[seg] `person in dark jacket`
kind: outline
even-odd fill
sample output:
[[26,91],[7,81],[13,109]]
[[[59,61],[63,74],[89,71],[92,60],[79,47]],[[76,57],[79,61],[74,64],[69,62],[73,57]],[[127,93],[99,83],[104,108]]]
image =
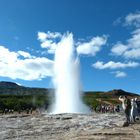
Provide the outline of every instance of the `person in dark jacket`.
[[119,99],[122,103],[122,107],[124,111],[126,118],[126,120],[123,125],[125,128],[125,126],[129,126],[130,122],[131,106],[131,102],[129,98],[126,97],[128,96],[120,96]]
[[128,126],[130,124],[130,120],[131,106],[131,101],[128,97],[127,99],[127,96],[124,96],[124,98],[125,110],[124,110],[126,118],[126,121],[123,126]]

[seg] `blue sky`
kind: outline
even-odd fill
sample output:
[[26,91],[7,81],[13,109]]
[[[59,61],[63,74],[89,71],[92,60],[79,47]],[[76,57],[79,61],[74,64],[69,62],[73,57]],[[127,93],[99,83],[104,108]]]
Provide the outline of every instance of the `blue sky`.
[[[116,0],[118,1],[111,0],[105,1],[107,0],[19,0],[0,0],[0,81],[10,81],[20,83],[21,85],[35,87],[53,87],[51,80],[52,75],[51,71],[54,57],[55,48],[61,39],[68,31],[73,34],[76,49],[79,54],[81,65],[81,78],[83,90],[104,91],[115,89],[123,89],[128,91],[140,93],[140,53],[140,1],[134,0]],[[49,47],[47,43],[51,43]],[[51,44],[55,43],[55,47]]]

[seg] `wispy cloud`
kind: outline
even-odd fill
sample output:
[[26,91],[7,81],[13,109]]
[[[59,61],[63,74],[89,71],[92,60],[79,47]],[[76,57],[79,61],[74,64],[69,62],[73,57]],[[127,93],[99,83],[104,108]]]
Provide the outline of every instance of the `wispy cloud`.
[[[107,36],[104,35],[104,36],[91,37],[93,38],[89,41],[87,42],[78,42],[74,41],[74,45],[76,48],[78,54],[86,55],[90,55],[95,56],[97,52],[99,52],[100,51],[102,46],[106,44],[107,40]],[[48,33],[42,32],[38,32],[38,40],[41,42],[41,46],[42,48],[46,48],[48,51],[48,53],[54,54],[57,47],[61,42],[62,40],[65,36],[65,34],[71,34],[68,32],[63,34],[58,32],[46,32]]]
[[124,17],[120,17],[116,19],[113,23],[113,25],[119,25],[120,24],[124,26],[135,26],[133,27],[139,28],[140,26],[140,11],[137,11],[133,13],[130,13]]
[[127,74],[125,72],[121,71],[116,71],[111,73],[116,75],[114,76],[117,78],[123,78],[127,76]]
[[31,56],[30,53],[23,51],[19,51],[16,53],[20,56],[23,56],[25,58],[34,58],[34,56]]
[[128,14],[125,18],[125,25],[129,26],[133,26],[132,25],[136,27],[140,27],[140,11],[136,11],[138,12]]
[[80,43],[82,42],[78,43],[78,45],[77,50],[78,54],[90,55],[95,56],[97,52],[99,52],[100,51],[102,46],[106,44],[107,40],[107,36],[101,36],[103,37],[96,36],[98,37],[94,37],[88,42],[84,42]]
[[113,23],[114,26],[116,26],[122,23],[122,17],[120,17],[116,19]]
[[132,35],[131,38],[130,38],[125,41],[127,43],[118,42],[113,46],[111,50],[112,54],[120,56],[123,56],[124,58],[131,59],[140,59],[140,12],[139,12],[132,14],[132,13],[126,16],[125,19],[125,25],[129,25],[130,26],[134,25],[137,28],[130,34]]
[[139,59],[140,59],[140,29],[138,29],[132,32],[132,37],[129,39],[128,39],[126,44],[120,43],[122,42],[117,43],[112,47],[111,52],[115,55],[122,56],[126,58]]
[[126,63],[118,62],[110,61],[106,63],[105,63],[101,61],[97,61],[96,63],[92,64],[92,68],[93,67],[97,69],[119,69],[130,68],[134,68],[139,66],[139,63],[135,62],[130,62]]
[[47,33],[43,32],[38,32],[38,39],[41,43],[41,47],[44,48],[46,48],[48,51],[48,53],[54,54],[57,46],[59,42],[60,40],[61,42],[62,37],[63,37],[61,33],[57,32],[52,32],[48,31]]
[[61,38],[62,36],[62,34],[58,32],[52,32],[48,31],[47,33],[43,32],[38,32],[38,40],[40,40],[42,42],[47,41],[45,40],[50,39]]

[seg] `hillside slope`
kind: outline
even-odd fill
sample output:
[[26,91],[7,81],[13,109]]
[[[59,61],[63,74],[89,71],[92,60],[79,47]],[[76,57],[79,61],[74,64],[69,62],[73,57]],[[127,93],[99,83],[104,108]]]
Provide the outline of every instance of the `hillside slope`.
[[[11,107],[15,109],[15,110],[19,110],[21,108],[26,106],[30,107],[34,107],[34,108],[38,107],[47,106],[52,102],[52,95],[47,93],[55,93],[51,91],[53,90],[52,89],[40,88],[34,88],[21,86],[15,83],[2,81],[1,83],[0,81],[0,108],[4,108],[7,107],[7,108]],[[113,105],[120,104],[120,102],[118,99],[119,96],[123,96],[124,95],[129,97],[130,98],[134,98],[136,97],[140,99],[140,96],[137,94],[132,93],[124,91],[119,89],[120,90],[114,90],[106,92],[91,92],[93,91],[86,92],[83,95],[83,100],[85,103],[86,104],[92,108],[95,108],[97,105],[102,104],[106,104]]]
[[49,90],[45,88],[34,88],[21,86],[15,83],[11,82],[9,82],[1,81],[0,84],[0,94],[19,94],[17,95],[21,94],[19,95],[34,94],[36,93],[41,94],[45,94],[49,92]]

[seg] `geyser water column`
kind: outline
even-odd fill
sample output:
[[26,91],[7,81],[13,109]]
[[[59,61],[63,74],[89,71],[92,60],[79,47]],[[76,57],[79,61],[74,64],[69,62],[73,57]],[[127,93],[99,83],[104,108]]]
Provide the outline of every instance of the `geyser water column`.
[[77,56],[76,58],[76,54],[74,44],[73,35],[69,33],[65,34],[62,39],[58,45],[56,49],[54,61],[54,74],[53,81],[55,88],[55,101],[53,107],[52,113],[54,114],[65,113],[88,113],[89,111],[88,107],[82,102],[81,95],[80,83],[79,76],[79,60]]

